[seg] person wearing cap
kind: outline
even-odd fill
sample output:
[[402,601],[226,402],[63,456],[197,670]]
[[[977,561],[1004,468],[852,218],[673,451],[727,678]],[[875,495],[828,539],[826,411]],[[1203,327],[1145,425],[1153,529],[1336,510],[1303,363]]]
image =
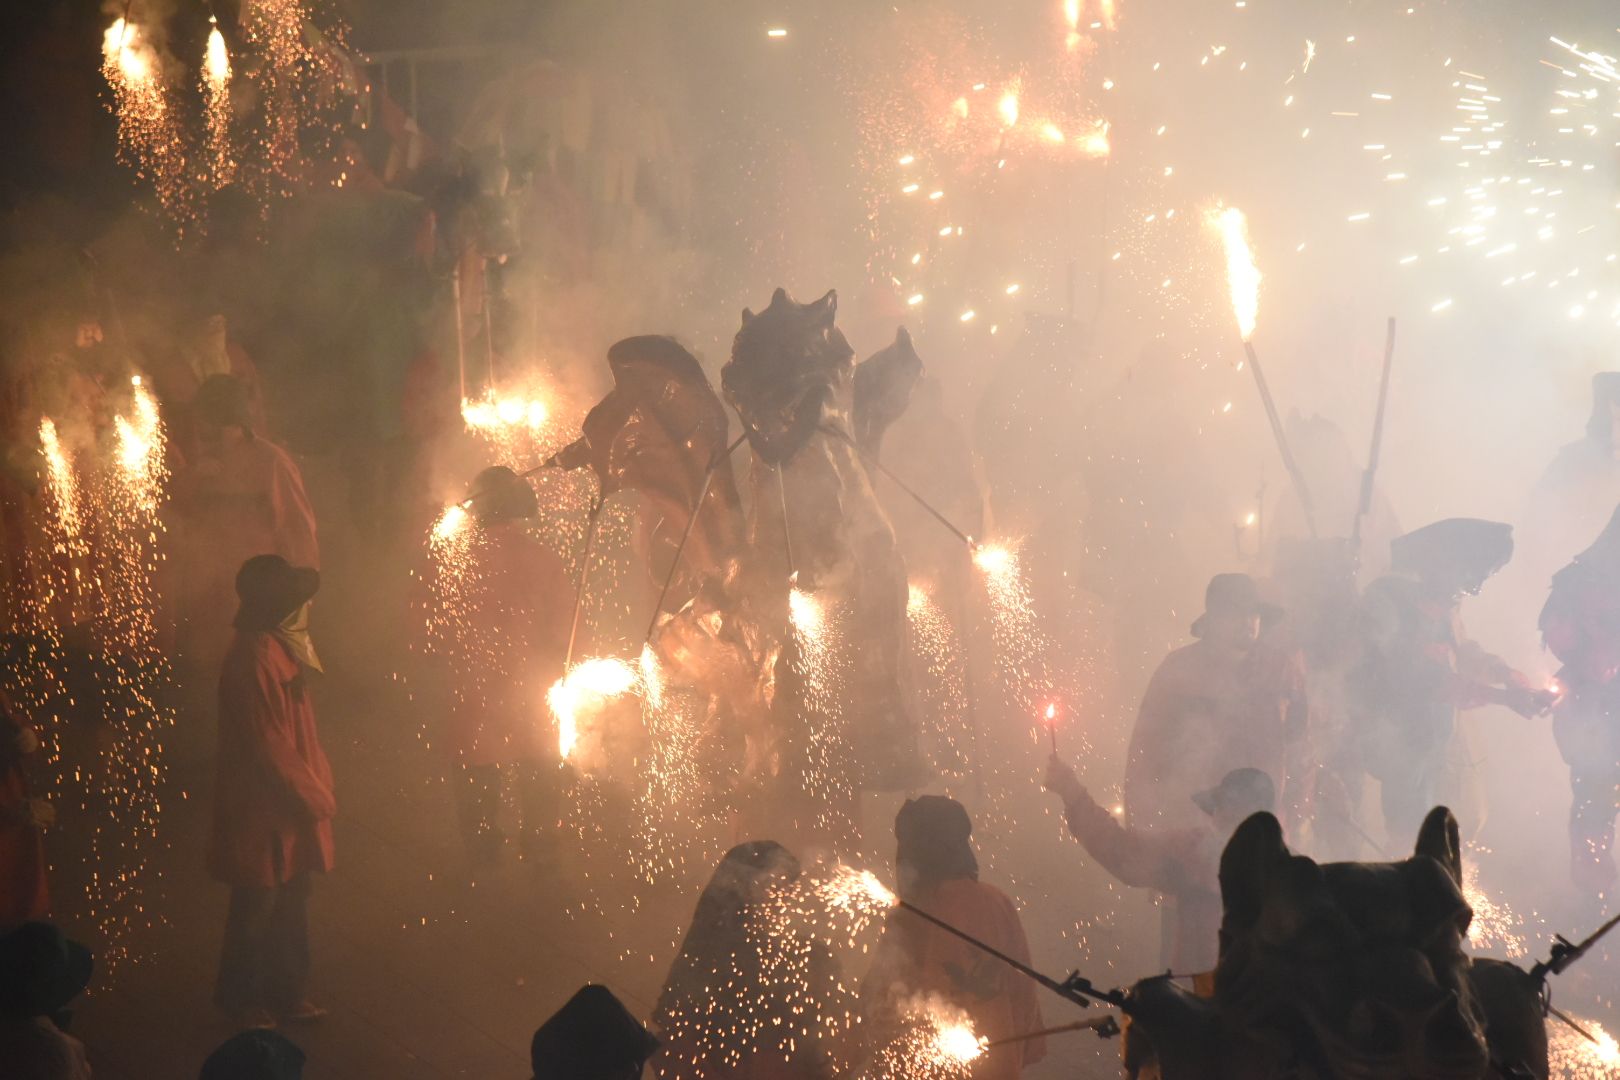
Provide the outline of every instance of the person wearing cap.
[[498,822],[504,770],[515,782],[520,821],[520,849],[524,858],[542,860],[552,854],[560,811],[559,751],[555,729],[547,721],[546,691],[562,675],[572,617],[573,590],[561,559],[531,529],[539,507],[531,484],[505,466],[481,470],[469,487],[470,539],[465,560],[452,567],[436,562],[426,576],[433,631],[428,647],[444,665],[450,692],[444,744],[451,761],[451,782],[459,827],[472,864],[482,868],[498,861],[505,839]]
[[1386,835],[1393,838],[1415,834],[1429,810],[1436,804],[1448,772],[1459,711],[1500,704],[1527,718],[1544,713],[1555,697],[1471,639],[1461,623],[1461,600],[1476,593],[1513,555],[1512,527],[1500,522],[1450,517],[1401,536],[1391,543],[1391,572],[1368,585],[1359,608],[1362,660],[1348,673],[1347,685],[1364,767],[1379,783]]
[[1242,767],[1228,772],[1215,787],[1192,794],[1191,803],[1202,813],[1202,823],[1193,827],[1149,831],[1125,826],[1094,798],[1066,762],[1055,754],[1051,755],[1044,787],[1061,798],[1069,831],[1102,867],[1128,886],[1150,889],[1172,899],[1176,922],[1162,963],[1178,974],[1201,975],[1213,972],[1218,958],[1218,936],[1223,910],[1219,879],[1220,856],[1236,827],[1255,813],[1275,811],[1277,790],[1265,771]]
[[214,1001],[248,1028],[317,1019],[325,1013],[304,996],[309,967],[307,911],[311,874],[329,871],[333,864],[332,819],[336,811],[331,770],[318,736],[306,676],[321,667],[309,635],[309,608],[320,583],[317,570],[294,566],[278,555],[259,555],[243,563],[236,580],[239,607],[219,683],[219,727],[213,827],[207,865],[214,877],[232,888]]
[[658,1050],[660,1043],[625,1007],[613,993],[602,985],[587,984],[536,1031],[531,1042],[531,1065],[535,1080],[634,1080],[642,1075],[647,1060]]
[[287,452],[254,430],[249,389],[235,375],[217,374],[204,380],[192,404],[196,438],[175,475],[174,496],[179,563],[186,569],[179,579],[182,651],[193,668],[209,672],[218,661],[218,643],[227,640],[232,578],[245,559],[261,554],[277,554],[297,566],[320,567],[315,518],[298,465]]
[[90,953],[83,945],[66,938],[56,926],[42,922],[27,922],[0,937],[0,1074],[10,1080],[90,1080],[91,1071],[83,1044],[64,1031],[69,1016],[68,1005],[87,987],[94,964]]
[[1144,695],[1130,741],[1123,787],[1126,820],[1134,829],[1185,828],[1201,824],[1186,793],[1213,787],[1232,769],[1251,766],[1267,773],[1279,793],[1286,789],[1289,773],[1303,767],[1298,759],[1309,724],[1305,676],[1299,656],[1261,638],[1262,622],[1276,618],[1279,610],[1263,602],[1257,582],[1244,573],[1223,573],[1212,578],[1206,590],[1205,610],[1190,627],[1195,642],[1172,651],[1154,673]]
[[[908,1002],[933,995],[969,1013],[976,1035],[993,1041],[1038,1031],[1044,1027],[1032,982],[1000,961],[901,907],[890,911],[870,969],[860,989],[861,1009],[870,1039],[881,1040],[901,1028]],[[1027,965],[1032,959],[1016,905],[1002,890],[978,879],[978,866],[971,842],[972,823],[965,808],[953,798],[927,795],[906,801],[895,820],[898,897]],[[1045,1038],[1034,1038],[989,1048],[973,1065],[974,1080],[1017,1080],[1025,1067],[1045,1058]]]

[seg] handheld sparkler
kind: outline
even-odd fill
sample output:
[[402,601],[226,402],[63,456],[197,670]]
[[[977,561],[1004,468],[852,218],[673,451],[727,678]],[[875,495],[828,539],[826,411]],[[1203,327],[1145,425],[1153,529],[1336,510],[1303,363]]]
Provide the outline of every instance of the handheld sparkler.
[[1045,722],[1049,735],[1052,753],[1055,757],[1058,751],[1055,734],[1056,724],[1056,703],[1049,703],[1045,710]]

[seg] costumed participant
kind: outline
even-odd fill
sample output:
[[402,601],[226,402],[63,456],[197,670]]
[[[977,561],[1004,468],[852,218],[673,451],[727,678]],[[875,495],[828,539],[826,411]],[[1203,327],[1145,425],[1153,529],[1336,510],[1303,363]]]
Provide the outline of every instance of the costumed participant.
[[1545,645],[1562,664],[1556,678],[1563,692],[1554,709],[1553,729],[1559,750],[1570,769],[1572,796],[1569,824],[1572,881],[1581,892],[1594,899],[1612,893],[1617,878],[1613,855],[1616,812],[1620,810],[1620,635],[1620,509],[1616,511],[1597,540],[1555,575],[1539,623]]
[[1204,612],[1190,627],[1196,641],[1171,652],[1157,668],[1146,690],[1131,737],[1122,794],[1129,826],[1143,829],[1195,827],[1201,824],[1185,793],[1213,787],[1232,769],[1252,766],[1267,773],[1279,793],[1287,793],[1291,773],[1296,773],[1309,724],[1305,677],[1297,654],[1260,640],[1261,619],[1276,617],[1278,610],[1262,602],[1257,584],[1247,574],[1229,573],[1213,576],[1206,590]]
[[[1620,372],[1601,372],[1592,377],[1593,406],[1583,437],[1562,447],[1537,483],[1532,496],[1529,520],[1567,537],[1586,537],[1602,527],[1605,513],[1620,501]],[[1560,554],[1560,561],[1570,555]]]
[[82,944],[66,939],[57,927],[44,922],[27,922],[0,938],[0,1072],[10,1080],[90,1080],[91,1070],[82,1042],[64,1032],[70,1016],[69,1004],[87,987],[93,967],[92,955]]
[[270,1027],[278,1021],[308,1022],[326,1014],[304,996],[310,965],[307,916],[312,874],[329,871],[333,864],[332,819],[336,810],[330,766],[318,736],[305,673],[321,669],[308,632],[309,607],[320,583],[315,569],[294,566],[278,555],[258,555],[244,562],[235,581],[240,604],[219,684],[219,731],[214,820],[207,864],[212,875],[232,889],[214,1001],[245,1027]]
[[191,406],[196,440],[174,486],[180,548],[183,651],[190,653],[193,666],[206,669],[229,624],[229,601],[233,577],[244,561],[260,554],[275,554],[298,566],[319,567],[315,520],[298,466],[285,450],[254,432],[248,388],[233,375],[213,375],[204,381]]
[[[1038,1031],[1043,1027],[1033,983],[1000,961],[900,907],[890,912],[869,972],[861,987],[861,1011],[879,1039],[900,1025],[909,1001],[940,999],[969,1013],[976,1035],[992,1040]],[[1025,964],[1031,963],[1027,940],[1014,902],[997,887],[978,881],[978,866],[970,840],[972,825],[964,806],[944,796],[924,796],[906,801],[896,818],[898,897]],[[989,1048],[973,1066],[975,1080],[1017,1080],[1025,1067],[1041,1060],[1047,1052],[1044,1037]]]
[[607,987],[588,983],[536,1031],[531,1042],[531,1064],[535,1080],[634,1080],[642,1075],[646,1061],[656,1052],[660,1044]]
[[546,722],[545,690],[563,674],[572,610],[572,587],[562,562],[530,529],[540,510],[530,483],[502,465],[480,471],[469,488],[472,537],[465,566],[456,570],[455,594],[436,586],[435,599],[465,607],[455,612],[443,643],[451,690],[446,744],[453,761],[452,782],[459,825],[472,862],[484,866],[498,860],[505,838],[498,826],[503,769],[513,774],[521,817],[520,848],[524,858],[541,859],[554,853],[561,781],[555,730]]
[[44,917],[50,906],[42,829],[55,821],[55,809],[48,800],[29,796],[23,762],[42,746],[36,732],[4,692],[0,689],[0,929]]
[[1368,585],[1361,604],[1362,658],[1347,680],[1366,771],[1380,781],[1386,835],[1394,838],[1415,833],[1436,797],[1447,763],[1459,711],[1500,703],[1528,718],[1550,706],[1552,694],[1534,689],[1525,676],[1469,639],[1459,617],[1462,598],[1477,594],[1485,582],[1512,557],[1512,527],[1497,522],[1457,518],[1441,520],[1398,538],[1391,544],[1391,573]]
[[791,889],[801,876],[799,863],[783,846],[769,840],[736,845],[723,859],[699,899],[689,929],[663,987],[652,1021],[664,1044],[653,1064],[655,1076],[672,1080],[694,1076],[717,1080],[813,1080],[834,1075],[837,1056],[821,1018],[846,1012],[837,999],[844,996],[839,963],[829,947],[811,934],[784,947],[764,915],[773,891]]
[[1092,797],[1071,768],[1054,753],[1049,762],[1045,787],[1061,798],[1069,831],[1096,861],[1127,886],[1151,889],[1173,899],[1177,922],[1167,955],[1160,962],[1176,973],[1204,976],[1214,971],[1218,955],[1218,938],[1223,912],[1219,875],[1221,855],[1234,830],[1253,813],[1274,811],[1275,789],[1270,777],[1259,769],[1241,768],[1229,772],[1216,787],[1192,794],[1192,801],[1205,816],[1205,824],[1194,828],[1148,831],[1126,827]]

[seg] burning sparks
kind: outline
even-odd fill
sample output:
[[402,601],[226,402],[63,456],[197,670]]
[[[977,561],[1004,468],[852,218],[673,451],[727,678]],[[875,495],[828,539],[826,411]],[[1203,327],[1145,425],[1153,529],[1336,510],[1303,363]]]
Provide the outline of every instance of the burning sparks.
[[1016,87],[1003,94],[998,105],[998,111],[1002,122],[1008,129],[1017,125],[1019,117],[1019,99]]
[[230,104],[229,93],[231,66],[223,35],[216,24],[211,26],[202,74],[202,91],[207,132],[208,157],[213,185],[217,188],[229,184],[234,173],[230,142]]
[[1597,1041],[1589,1040],[1558,1019],[1547,1019],[1549,1075],[1560,1080],[1611,1080],[1620,1075],[1620,1044],[1599,1023],[1579,1017],[1571,1017]]
[[925,586],[911,582],[908,588],[907,616],[910,629],[909,644],[921,669],[917,682],[924,702],[924,722],[934,739],[936,766],[948,772],[965,767],[971,756],[968,702],[959,640],[946,614]]
[[898,897],[869,870],[859,870],[839,862],[811,885],[811,893],[816,902],[831,915],[851,944],[869,926],[898,904]]
[[1527,942],[1520,921],[1511,908],[1488,895],[1480,886],[1477,861],[1469,860],[1464,867],[1463,895],[1474,914],[1467,935],[1471,946],[1477,949],[1496,949],[1510,959],[1528,954]]
[[132,381],[134,417],[133,421],[120,414],[114,420],[117,442],[117,460],[124,473],[129,493],[143,513],[154,516],[164,496],[162,488],[167,472],[163,458],[164,435],[156,403],[137,375]]
[[562,425],[552,423],[551,410],[545,399],[537,395],[498,395],[493,389],[482,400],[462,400],[461,413],[466,429],[482,438],[492,449],[501,463],[518,470],[527,469],[555,449],[563,436]]
[[988,1042],[976,1034],[966,1012],[939,999],[930,997],[906,1002],[899,1011],[899,1031],[879,1052],[866,1076],[881,1080],[969,1080],[974,1062],[983,1055]]
[[176,221],[187,220],[193,213],[193,200],[187,178],[183,137],[173,113],[157,55],[138,26],[119,17],[104,34],[102,73],[113,93],[113,108],[118,117],[119,158],[136,170],[137,174],[151,181],[162,206]]
[[48,417],[41,420],[39,435],[43,454],[46,460],[48,485],[57,525],[65,538],[77,538],[80,529],[79,488],[72,466],[59,440],[55,423]]
[[1208,222],[1220,232],[1226,256],[1228,286],[1233,310],[1243,342],[1251,341],[1256,326],[1261,275],[1255,263],[1249,242],[1246,216],[1235,207],[1217,208],[1208,212]]
[[636,672],[625,661],[614,658],[593,658],[576,663],[566,675],[555,683],[548,692],[547,699],[558,724],[558,744],[561,757],[567,761],[575,752],[581,739],[580,720],[595,714],[612,701],[630,692],[637,684]]

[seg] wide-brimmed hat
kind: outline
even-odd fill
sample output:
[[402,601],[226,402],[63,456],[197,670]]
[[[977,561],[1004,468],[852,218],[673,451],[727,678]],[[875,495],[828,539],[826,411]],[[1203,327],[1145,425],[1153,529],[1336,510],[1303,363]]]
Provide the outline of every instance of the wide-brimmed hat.
[[1430,524],[1399,537],[1391,542],[1391,568],[1395,573],[1411,575],[1424,580],[1453,586],[1467,593],[1477,593],[1484,583],[1510,560],[1514,550],[1512,527],[1505,523],[1469,518],[1448,518]]
[[536,494],[530,483],[507,466],[496,465],[483,469],[474,478],[469,488],[470,510],[479,521],[488,524],[497,522],[539,517],[539,507]]
[[56,926],[42,922],[27,922],[0,937],[0,1012],[25,1016],[47,1016],[61,1011],[88,985],[94,960],[86,947],[65,937]]
[[319,589],[320,579],[319,572],[312,568],[294,566],[280,555],[266,554],[252,557],[245,561],[237,573],[235,587],[240,603],[234,624],[238,629],[251,630],[273,629],[312,598]]
[[1192,801],[1207,814],[1214,815],[1220,807],[1238,803],[1257,811],[1274,809],[1276,797],[1275,785],[1270,776],[1262,770],[1247,767],[1233,770],[1226,774],[1216,787],[1192,794]]
[[531,1063],[536,1080],[590,1080],[619,1073],[642,1064],[662,1045],[606,987],[588,983],[535,1032],[531,1045]]
[[1250,575],[1242,573],[1224,573],[1213,576],[1207,587],[1203,614],[1192,623],[1191,634],[1195,637],[1202,637],[1206,631],[1209,618],[1227,615],[1243,617],[1258,615],[1265,621],[1273,620],[1282,613],[1282,608],[1264,601],[1257,583]]

